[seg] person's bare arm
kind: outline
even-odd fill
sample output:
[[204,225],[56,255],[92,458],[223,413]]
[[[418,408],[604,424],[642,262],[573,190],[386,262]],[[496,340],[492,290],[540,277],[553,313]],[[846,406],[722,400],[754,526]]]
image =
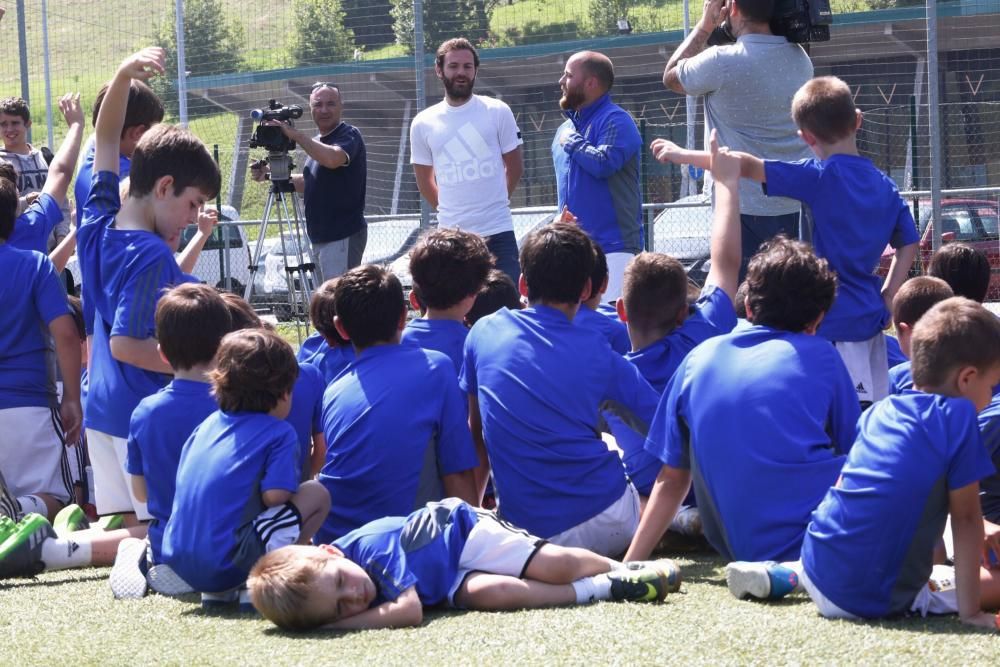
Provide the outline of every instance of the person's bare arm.
[[701,18],[685,39],[675,50],[668,61],[664,70],[662,81],[665,88],[681,94],[687,94],[680,81],[678,69],[681,62],[686,59],[701,53],[705,48],[712,32],[728,15],[728,5],[725,0],[705,0],[703,14]]
[[322,470],[326,460],[327,446],[324,433],[320,432],[315,432],[312,436],[313,445],[310,460],[310,476],[314,477]]
[[506,180],[508,197],[512,196],[523,174],[524,169],[523,154],[523,148],[520,146],[511,151],[502,155],[506,173]]
[[95,127],[95,155],[93,173],[109,171],[117,174],[119,169],[120,143],[125,117],[128,97],[132,79],[147,81],[154,73],[164,73],[165,51],[159,47],[148,47],[124,59],[111,81],[101,106]]
[[76,247],[76,229],[75,225],[70,225],[70,231],[49,254],[49,258],[55,267],[57,273],[61,273],[65,268],[70,258],[74,254]]
[[413,165],[416,182],[421,195],[430,205],[435,211],[438,207],[439,201],[439,192],[432,166],[415,164]]
[[323,626],[323,629],[349,630],[408,627],[421,625],[422,621],[422,605],[413,586],[407,589],[394,601],[387,602],[356,615],[341,619],[333,623]]
[[475,472],[475,483],[477,506],[481,503],[485,491],[491,468],[485,444],[482,428],[482,420],[477,396],[474,392],[469,394],[469,425],[480,463]]
[[647,560],[673,519],[691,484],[691,475],[689,470],[664,465],[658,475],[636,532],[623,561]]
[[292,498],[292,492],[284,489],[269,489],[262,491],[261,495],[263,504],[267,507],[273,507],[285,504]]
[[984,539],[984,533],[978,481],[949,492],[949,508],[953,533],[956,589],[959,615],[963,623],[996,629],[994,615],[982,613],[980,590],[980,561]]
[[[666,139],[657,138],[650,144],[650,149],[655,159],[661,163],[690,164],[702,169],[707,170],[711,168],[711,156],[709,151],[685,149]],[[734,151],[728,153],[740,159],[740,177],[749,179],[762,183],[766,182],[766,173],[762,159],[747,153]]]
[[110,350],[112,355],[116,360],[150,371],[167,374],[172,374],[173,370],[161,357],[158,350],[158,341],[154,338],[140,339],[122,335],[115,335],[110,338]]
[[350,160],[349,155],[339,145],[327,145],[298,129],[283,123],[279,123],[283,133],[290,139],[296,142],[309,157],[328,169],[335,169],[347,165]]
[[907,279],[911,267],[916,258],[919,248],[918,243],[912,243],[897,249],[892,258],[886,278],[881,289],[881,296],[890,314],[893,310],[893,301],[897,291]]
[[63,393],[60,405],[60,415],[66,443],[74,443],[78,440],[83,418],[80,397],[81,349],[79,334],[71,315],[67,313],[52,320],[48,325],[55,344],[57,362],[63,383]]
[[148,499],[148,488],[144,475],[130,475],[131,489],[137,501],[146,502]]
[[177,260],[180,269],[186,273],[192,273],[198,258],[218,221],[218,214],[214,207],[207,207],[199,213],[197,225],[198,230],[188,243]]
[[720,287],[733,301],[738,285],[739,270],[741,263],[741,229],[739,199],[739,183],[741,167],[741,160],[718,146],[716,130],[713,130],[710,138],[711,150],[712,174],[715,181],[715,197],[710,244],[711,265],[705,283]]
[[55,200],[60,203],[64,202],[69,187],[72,180],[82,140],[84,123],[84,117],[80,104],[80,94],[68,93],[61,98],[58,103],[59,108],[65,119],[69,130],[49,166],[45,184],[41,192],[48,194]]
[[441,480],[445,497],[453,497],[458,498],[475,507],[479,506],[481,496],[477,493],[476,476],[476,469],[471,469],[455,473],[441,476]]

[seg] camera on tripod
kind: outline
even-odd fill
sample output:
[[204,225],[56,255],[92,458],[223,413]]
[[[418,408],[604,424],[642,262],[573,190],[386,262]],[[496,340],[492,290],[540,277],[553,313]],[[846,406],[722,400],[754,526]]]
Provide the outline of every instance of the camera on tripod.
[[273,121],[289,122],[302,116],[303,112],[302,108],[297,105],[284,106],[271,98],[267,109],[255,109],[251,111],[251,118],[258,123],[250,139],[249,148],[264,148],[270,153],[286,153],[295,149],[295,143],[284,134],[280,126],[274,125],[265,125],[265,121]]
[[[775,0],[774,9],[770,23],[771,32],[776,35],[783,36],[791,43],[801,43],[830,41],[830,26],[834,20],[829,0]],[[710,46],[732,43],[736,40],[727,21],[715,28],[707,41]]]

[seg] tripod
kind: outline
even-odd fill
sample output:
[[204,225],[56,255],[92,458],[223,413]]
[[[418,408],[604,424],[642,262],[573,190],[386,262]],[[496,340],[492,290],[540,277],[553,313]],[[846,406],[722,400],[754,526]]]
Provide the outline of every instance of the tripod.
[[284,261],[285,282],[288,290],[289,311],[296,323],[296,331],[299,342],[303,339],[300,320],[304,320],[307,335],[309,327],[309,306],[315,282],[315,265],[312,261],[306,262],[306,257],[312,258],[312,249],[307,235],[302,232],[301,222],[304,218],[299,199],[290,178],[291,160],[287,152],[269,152],[267,160],[270,167],[270,187],[249,268],[250,278],[245,288],[244,299],[249,301],[253,288],[269,226],[277,226],[279,245]]

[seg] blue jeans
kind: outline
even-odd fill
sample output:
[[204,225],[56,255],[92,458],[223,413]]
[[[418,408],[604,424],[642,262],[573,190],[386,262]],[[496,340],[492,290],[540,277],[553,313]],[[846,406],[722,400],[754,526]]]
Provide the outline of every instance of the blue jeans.
[[507,231],[485,237],[487,247],[496,259],[496,268],[510,276],[516,287],[521,273],[520,269],[517,244],[515,235],[513,231]]
[[741,214],[741,228],[742,244],[741,255],[742,255],[739,278],[740,284],[745,279],[749,260],[758,251],[761,244],[779,234],[784,234],[789,238],[795,240],[799,239],[799,227],[800,213],[794,213],[777,216],[762,216]]

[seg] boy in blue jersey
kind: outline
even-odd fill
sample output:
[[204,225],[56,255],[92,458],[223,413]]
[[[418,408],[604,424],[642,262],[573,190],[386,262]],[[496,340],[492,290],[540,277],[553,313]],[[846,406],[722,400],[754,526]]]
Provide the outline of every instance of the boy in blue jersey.
[[161,547],[163,532],[170,516],[174,499],[177,471],[183,447],[197,426],[219,408],[212,396],[209,374],[215,367],[215,356],[222,338],[231,330],[232,321],[225,303],[216,290],[204,284],[184,284],[170,290],[158,302],[156,312],[156,335],[161,355],[174,371],[174,378],[165,388],[141,401],[131,416],[125,469],[131,476],[131,487],[136,499],[145,503],[152,518],[148,526],[148,559],[146,543],[127,542],[122,545],[116,566],[111,575],[111,588],[116,597],[141,597],[146,591],[144,569],[162,562]]
[[431,231],[419,240],[410,253],[410,271],[413,282],[411,304],[419,312],[418,303],[423,305],[425,312],[408,323],[402,334],[402,342],[416,345],[424,349],[441,352],[451,359],[458,374],[463,362],[463,349],[468,330],[464,321],[488,275],[494,260],[484,240],[476,234],[455,228],[441,228]]
[[[741,176],[760,182],[769,196],[786,196],[810,205],[814,220],[813,241],[817,255],[828,260],[838,279],[838,294],[818,333],[835,344],[844,360],[861,403],[867,405],[888,395],[888,367],[883,329],[888,325],[893,295],[906,278],[918,248],[918,237],[912,214],[891,179],[858,153],[856,137],[862,118],[847,84],[835,77],[817,77],[805,83],[794,96],[791,111],[802,138],[818,158],[795,162],[767,161],[741,152]],[[704,152],[687,151],[659,138],[652,143],[657,160],[706,165],[709,159]],[[888,274],[882,285],[873,271],[887,243],[896,248]]]
[[611,318],[596,311],[602,302],[608,284],[609,276],[607,260],[604,252],[596,242],[594,242],[595,261],[594,270],[591,276],[592,291],[589,297],[582,301],[574,321],[575,325],[590,328],[604,336],[613,350],[622,355],[629,351],[630,343],[626,327],[620,320]]
[[465,318],[465,324],[470,328],[480,319],[501,309],[519,310],[523,306],[517,287],[509,276],[498,269],[491,269],[471,308]]
[[[777,236],[750,260],[746,306],[754,327],[707,340],[685,357],[665,390],[644,446],[663,463],[627,558],[640,560],[651,552],[693,486],[706,539],[726,559],[788,559],[798,553],[809,516],[837,476],[853,437],[860,409],[849,376],[837,351],[826,341],[814,335],[834,297],[837,279],[825,260],[818,259],[807,245]],[[716,205],[737,216],[739,163],[732,155],[713,155]]]
[[99,515],[126,513],[126,523],[150,519],[145,504],[134,497],[124,465],[130,416],[140,400],[165,386],[172,368],[159,355],[155,333],[155,305],[164,289],[193,280],[181,271],[173,255],[185,227],[197,220],[201,207],[220,189],[219,169],[199,139],[182,128],[161,125],[146,133],[134,149],[128,196],[122,204],[119,197],[119,149],[131,81],[163,71],[164,52],[155,46],[128,57],[120,66],[108,88],[96,122],[94,177],[77,237],[84,299],[96,308],[86,417],[88,442],[95,479],[96,504]]
[[893,304],[893,321],[901,351],[908,358],[904,362],[890,368],[890,393],[894,395],[905,393],[913,388],[911,365],[909,359],[913,327],[919,319],[937,303],[954,296],[951,288],[943,280],[929,276],[917,276],[905,282],[895,296]]
[[[62,288],[51,262],[41,252],[13,248],[7,241],[14,227],[18,192],[13,181],[0,178],[0,271],[4,277],[0,290],[0,309],[5,315],[5,324],[0,330],[0,431],[3,435],[0,447],[0,469],[8,483],[11,494],[23,513],[34,512],[52,518],[70,498],[72,484],[67,475],[64,445],[78,438],[82,420],[79,386],[81,350],[74,323]],[[54,339],[56,356],[64,382],[62,403],[57,405],[55,387],[50,384],[45,357],[48,346],[48,334]]]
[[940,278],[947,282],[957,296],[963,296],[980,303],[984,302],[988,293],[992,271],[989,259],[985,252],[967,244],[953,242],[944,245],[934,253],[927,269],[927,275]]
[[[67,134],[48,168],[47,176],[38,196],[17,219],[14,228],[7,241],[12,247],[48,253],[50,236],[64,217],[62,206],[72,179],[82,137],[84,117],[79,102],[79,95],[67,94],[58,101],[59,108],[67,124]],[[5,160],[1,162],[13,172],[13,166]],[[8,173],[0,172],[0,176],[11,177]]]
[[339,335],[334,324],[335,314],[334,297],[337,277],[326,281],[314,292],[310,302],[310,319],[316,331],[305,339],[297,353],[297,358],[300,364],[311,364],[319,369],[323,377],[324,386],[328,385],[356,358],[353,346]]
[[[990,403],[993,386],[1000,382],[1000,320],[979,305],[963,297],[953,297],[934,306],[913,328],[912,363],[916,391],[881,400],[861,417],[856,438],[838,481],[812,515],[801,551],[799,563],[732,563],[727,569],[727,583],[735,597],[780,597],[803,585],[824,618],[877,618],[908,613],[958,613],[963,622],[992,629],[999,628],[995,616],[981,611],[1000,607],[1000,570],[982,568],[992,544],[985,543],[978,481],[994,472],[977,427],[976,414]],[[940,539],[950,514],[954,543],[954,567],[933,564],[934,544]]]
[[351,341],[358,355],[354,363],[326,389],[323,400],[322,422],[328,445],[326,461],[318,477],[333,498],[330,513],[316,537],[328,543],[375,519],[406,514],[428,502],[452,495],[478,505],[474,473],[480,462],[468,427],[466,403],[458,385],[454,365],[443,353],[398,343],[407,318],[402,288],[396,276],[379,267],[369,265],[350,270],[339,278],[335,294],[336,326],[342,337]]
[[[573,324],[581,301],[589,296],[594,257],[591,239],[577,225],[558,221],[530,233],[521,247],[519,289],[528,299],[529,307],[518,311],[501,310],[477,322],[467,337],[461,383],[469,397],[470,424],[488,453],[501,517],[558,545],[583,547],[605,555],[618,555],[625,549],[639,520],[639,495],[628,479],[618,453],[609,450],[598,434],[599,407],[613,401],[632,414],[641,429],[652,417],[658,396],[632,365],[610,348],[601,333]],[[476,483],[485,484],[482,469]]]
[[298,370],[291,347],[275,333],[261,329],[245,329],[228,334],[220,344],[216,369],[210,373],[212,390],[220,408],[197,427],[184,447],[178,469],[174,504],[163,536],[162,553],[164,561],[207,603],[231,599],[226,594],[242,586],[252,565],[266,552],[293,543],[307,544],[328,512],[330,499],[325,489],[313,480],[299,484],[297,470],[299,448],[293,427],[283,421],[290,409],[291,393]]
[[680,572],[670,560],[625,565],[582,549],[558,547],[518,529],[487,512],[452,498],[428,504],[406,517],[389,517],[367,524],[328,546],[283,548],[264,556],[254,568],[247,583],[254,606],[267,618],[284,629],[302,631],[324,626],[338,630],[414,626],[422,622],[423,607],[445,603],[454,607],[481,610],[500,610],[589,603],[598,600],[660,601],[680,587]]

